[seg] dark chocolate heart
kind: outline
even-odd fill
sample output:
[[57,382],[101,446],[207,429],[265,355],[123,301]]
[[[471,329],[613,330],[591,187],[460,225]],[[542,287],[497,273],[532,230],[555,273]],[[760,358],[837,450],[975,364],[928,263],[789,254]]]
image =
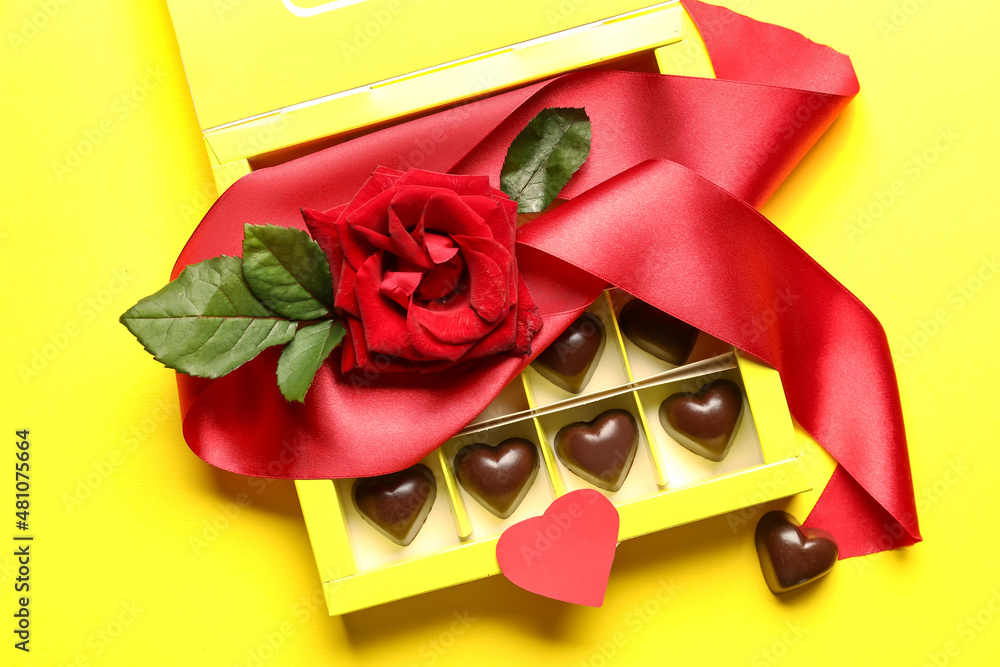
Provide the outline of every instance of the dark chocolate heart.
[[664,430],[679,443],[691,451],[709,460],[717,462],[724,459],[733,443],[743,416],[743,395],[738,385],[731,381],[723,379],[709,382],[696,393],[678,393],[670,396],[660,405],[659,418]]
[[696,342],[698,330],[690,325],[638,299],[633,299],[624,305],[619,315],[619,323],[623,334],[639,348],[660,359],[674,365],[685,364]]
[[600,414],[591,422],[575,422],[561,428],[555,436],[555,450],[561,461],[573,472],[595,486],[610,491],[617,491],[622,485],[632,465],[637,449],[639,433],[635,418],[627,410],[613,409]]
[[410,544],[425,522],[436,497],[436,480],[431,470],[421,463],[401,471],[374,477],[357,479],[352,488],[352,496],[355,507],[362,517],[378,531],[394,542],[402,546]]
[[459,450],[455,457],[454,466],[457,479],[470,495],[497,517],[505,520],[515,511],[529,490],[539,467],[537,448],[531,441],[521,438],[510,438],[495,446],[478,443],[468,445]]
[[606,337],[603,323],[599,317],[589,312],[584,312],[551,344],[534,360],[533,366],[542,376],[557,386],[571,393],[580,393],[589,382],[597,366],[597,362],[605,346]]
[[758,523],[755,533],[755,543],[765,581],[773,594],[783,593],[816,580],[825,575],[834,567],[838,558],[838,546],[829,533],[818,529],[802,529],[794,517],[784,511],[772,511],[765,514]]

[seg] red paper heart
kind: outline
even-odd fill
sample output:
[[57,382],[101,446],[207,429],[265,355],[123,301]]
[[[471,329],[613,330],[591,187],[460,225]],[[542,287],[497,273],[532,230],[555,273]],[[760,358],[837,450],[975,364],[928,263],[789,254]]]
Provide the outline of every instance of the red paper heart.
[[576,604],[598,607],[602,606],[618,539],[619,517],[617,510],[607,498],[595,490],[586,489],[571,492],[555,500],[541,516],[522,521],[506,529],[497,543],[497,557],[501,571],[514,584],[526,590],[547,597]]

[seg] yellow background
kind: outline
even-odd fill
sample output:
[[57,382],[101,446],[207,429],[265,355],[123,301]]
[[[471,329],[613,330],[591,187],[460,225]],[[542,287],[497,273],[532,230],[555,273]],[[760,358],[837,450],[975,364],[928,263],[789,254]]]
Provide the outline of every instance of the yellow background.
[[[338,618],[328,618],[292,482],[251,480],[213,470],[188,451],[181,438],[172,374],[154,363],[116,319],[123,310],[162,285],[179,248],[211,201],[212,180],[166,8],[158,1],[8,0],[0,14],[4,152],[0,254],[5,328],[2,426],[9,436],[0,456],[14,466],[14,430],[28,427],[32,444],[32,652],[14,651],[13,471],[3,474],[0,505],[8,508],[0,548],[0,665],[600,664],[992,664],[1000,646],[1000,575],[996,571],[997,427],[996,388],[1000,285],[991,267],[1000,243],[996,157],[1000,149],[995,103],[1000,54],[994,41],[1000,10],[990,3],[905,0],[806,4],[792,0],[744,0],[725,4],[757,18],[783,24],[852,55],[863,91],[763,211],[863,300],[883,321],[896,358],[925,543],[901,552],[843,561],[822,582],[787,599],[773,598],[761,580],[751,536],[755,518],[722,517],[624,543],[618,551],[603,609],[579,608],[535,597],[496,577]],[[797,433],[812,469],[821,475],[831,467],[807,435]],[[818,496],[813,491],[781,505],[803,518]],[[67,155],[81,142],[95,145],[77,161]],[[539,1],[539,13],[560,4]]]

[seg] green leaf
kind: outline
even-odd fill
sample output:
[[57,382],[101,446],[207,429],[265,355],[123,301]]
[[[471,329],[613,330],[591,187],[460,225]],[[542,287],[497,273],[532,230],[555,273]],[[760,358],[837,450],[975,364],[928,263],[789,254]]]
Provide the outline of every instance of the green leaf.
[[551,107],[539,112],[517,136],[508,150],[501,172],[501,189],[517,203],[519,213],[540,213],[552,202],[589,155],[591,138],[591,123],[584,109]]
[[303,402],[305,395],[313,380],[315,374],[334,348],[338,346],[346,333],[342,325],[332,320],[327,320],[319,323],[299,328],[291,342],[284,348],[278,362],[277,371],[278,385],[286,400]]
[[239,258],[221,256],[188,267],[173,281],[157,292],[141,300],[121,316],[120,320],[155,358],[168,367],[195,376],[215,378],[226,374],[258,355],[265,348],[287,342],[294,336],[296,324],[277,316],[257,300],[244,279]]
[[312,320],[328,316],[333,306],[333,290],[330,268],[326,256],[317,243],[301,230],[270,225],[244,225],[243,273],[252,291],[263,304],[280,315],[295,320]]

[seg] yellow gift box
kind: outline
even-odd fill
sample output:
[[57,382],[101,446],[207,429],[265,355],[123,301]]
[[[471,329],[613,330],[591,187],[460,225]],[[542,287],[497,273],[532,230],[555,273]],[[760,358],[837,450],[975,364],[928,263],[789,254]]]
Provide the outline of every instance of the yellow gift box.
[[[330,613],[340,614],[499,573],[495,546],[504,527],[544,511],[553,499],[577,488],[594,488],[566,468],[554,453],[553,438],[561,425],[589,420],[610,407],[627,409],[640,423],[640,447],[622,488],[605,493],[620,512],[620,541],[809,490],[778,373],[701,333],[689,363],[674,367],[646,353],[621,334],[617,316],[628,297],[612,289],[590,307],[604,324],[608,341],[593,378],[580,396],[559,390],[530,367],[495,400],[479,418],[423,460],[437,478],[437,498],[419,535],[405,548],[388,541],[363,520],[351,501],[352,480],[297,480],[296,485]],[[647,5],[641,0],[566,0],[543,9],[530,0],[508,0],[501,9],[453,0],[435,0],[412,5],[406,0],[272,0],[268,2],[167,0],[219,193],[252,170],[285,161],[373,129],[576,69],[611,64],[617,68],[711,77],[711,66],[697,30],[678,1]],[[525,437],[539,446],[542,467],[524,500],[510,518],[499,520],[476,502],[456,481],[453,458],[462,445],[478,442],[494,445],[509,437]],[[717,377],[740,384],[745,394],[744,416],[728,456],[715,464],[681,447],[659,424],[658,409],[672,393],[694,391]]]

